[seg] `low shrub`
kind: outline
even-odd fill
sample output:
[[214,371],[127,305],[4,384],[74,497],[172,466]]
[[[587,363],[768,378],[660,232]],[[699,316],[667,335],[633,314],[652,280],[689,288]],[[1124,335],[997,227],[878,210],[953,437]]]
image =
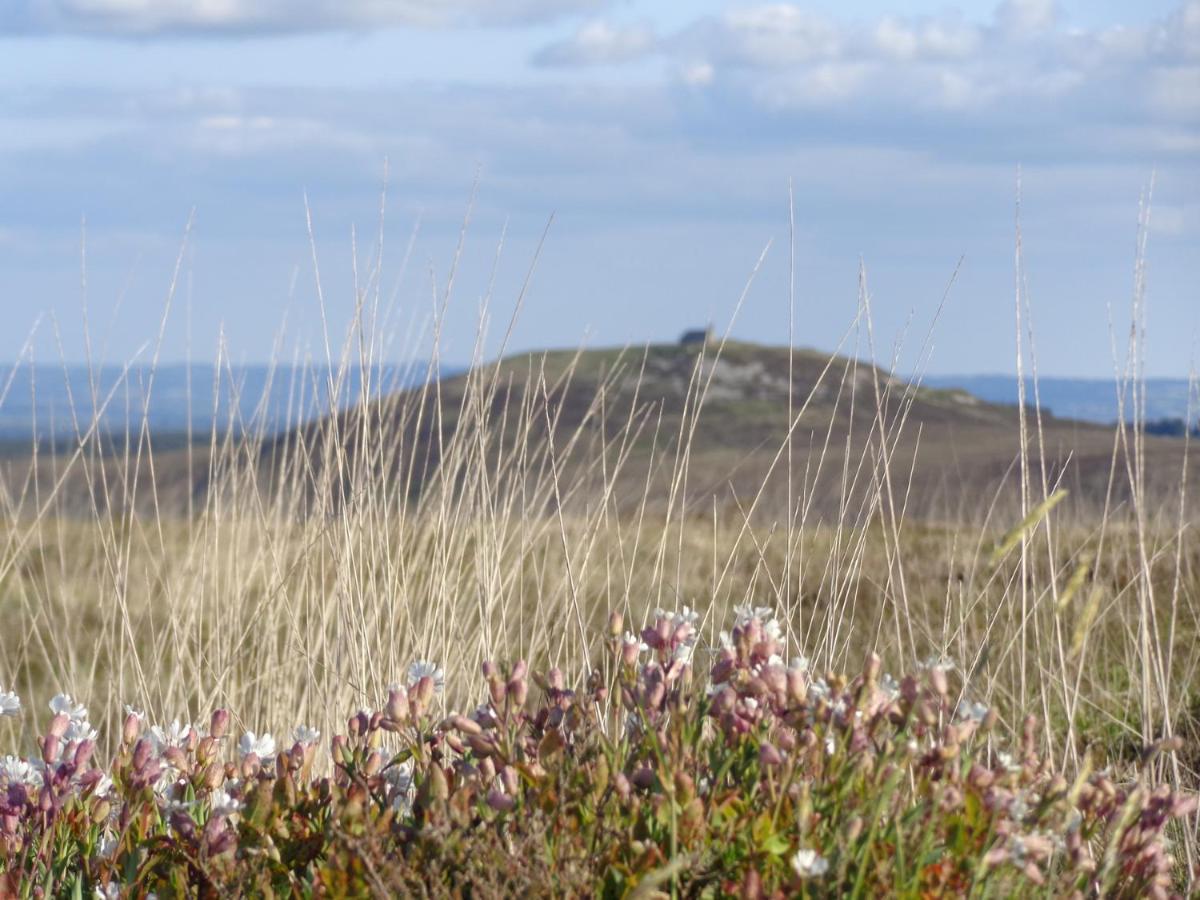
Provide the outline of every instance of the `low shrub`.
[[[317,732],[299,727],[285,747],[268,735],[231,736],[229,712],[217,710],[205,728],[183,723],[147,728],[140,713],[128,709],[119,750],[108,765],[98,765],[86,708],[60,694],[33,758],[5,757],[0,765],[0,894],[27,896],[419,895],[780,896],[1168,896],[1184,889],[1190,876],[1170,854],[1167,830],[1197,804],[1153,779],[1157,756],[1175,749],[1170,741],[1148,748],[1138,765],[1119,776],[1089,764],[1067,778],[1038,752],[1037,722],[1030,718],[1010,747],[998,733],[996,713],[973,701],[949,662],[933,660],[897,681],[872,656],[856,675],[815,674],[802,658],[785,662],[781,630],[768,609],[743,609],[717,648],[699,648],[694,612],[663,612],[637,636],[612,616],[605,663],[574,690],[560,670],[533,676],[523,662],[483,665],[484,702],[469,714],[435,715],[442,672],[430,663],[416,663],[379,710],[357,712],[319,755]],[[22,715],[17,697],[0,693],[0,712]]]

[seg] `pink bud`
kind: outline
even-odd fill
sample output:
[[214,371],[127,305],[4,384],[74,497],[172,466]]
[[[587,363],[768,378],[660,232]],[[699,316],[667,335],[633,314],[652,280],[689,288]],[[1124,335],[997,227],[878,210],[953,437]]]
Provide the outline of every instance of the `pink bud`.
[[489,807],[498,812],[507,812],[512,810],[516,804],[513,798],[497,789],[493,788],[487,793],[487,803]]
[[515,676],[507,683],[506,688],[511,707],[518,710],[523,708],[527,699],[528,689],[528,684],[523,677],[519,678]]
[[608,623],[609,635],[613,637],[620,636],[623,626],[623,615],[618,611],[612,611],[609,616]]
[[89,739],[81,741],[77,744],[74,751],[73,762],[76,769],[80,769],[85,768],[93,753],[95,748],[95,742]]
[[427,708],[434,696],[436,691],[436,686],[431,676],[425,675],[419,679],[416,686],[419,699],[423,708]]
[[44,738],[42,744],[42,761],[48,765],[56,761],[59,753],[59,738],[52,733]]
[[527,663],[524,659],[520,659],[513,667],[510,676],[510,680],[524,678],[528,671]]
[[407,693],[397,687],[389,691],[387,704],[385,710],[389,719],[395,722],[402,723],[407,720],[409,713],[409,705]]
[[556,667],[551,669],[547,675],[547,682],[552,689],[560,691],[565,690],[565,680],[561,669]]
[[59,713],[52,719],[47,731],[47,736],[51,736],[61,739],[65,734],[70,723],[69,717],[63,713]]
[[131,713],[126,716],[123,724],[122,739],[123,744],[128,745],[132,744],[136,739],[140,730],[140,720],[138,716]]
[[477,722],[465,716],[456,714],[450,717],[447,721],[452,728],[465,735],[478,735],[482,734],[483,729]]
[[211,736],[219,740],[226,735],[230,720],[230,715],[228,711],[224,709],[218,709],[213,712],[210,722],[210,732]]
[[132,763],[135,771],[143,770],[152,758],[153,748],[152,744],[148,738],[142,738],[136,743],[132,757]]
[[500,772],[500,780],[506,792],[510,795],[516,795],[520,787],[520,782],[519,775],[516,769],[511,766],[504,766]]
[[489,696],[493,706],[498,710],[503,706],[507,693],[506,684],[498,677],[494,677],[489,682]]
[[629,667],[636,665],[638,658],[640,649],[640,645],[637,641],[624,642],[621,649],[621,655],[622,663]]
[[784,761],[784,757],[776,747],[770,743],[765,741],[760,745],[759,754],[759,760],[761,765],[765,767],[776,767],[782,765]]

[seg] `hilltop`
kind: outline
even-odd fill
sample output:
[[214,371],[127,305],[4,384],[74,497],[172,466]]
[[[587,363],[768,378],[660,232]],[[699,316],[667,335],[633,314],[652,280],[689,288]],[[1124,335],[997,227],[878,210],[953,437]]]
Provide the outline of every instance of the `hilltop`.
[[[516,455],[527,469],[531,457],[574,485],[573,496],[584,502],[598,500],[579,484],[589,478],[606,500],[625,506],[683,498],[696,511],[718,504],[752,505],[775,516],[783,510],[788,480],[788,422],[794,421],[790,442],[792,494],[817,512],[850,506],[889,480],[894,504],[915,517],[951,520],[981,517],[994,499],[1011,515],[1019,482],[1019,411],[1015,406],[988,403],[963,390],[916,387],[860,360],[809,350],[731,342],[719,348],[661,344],[638,348],[522,353],[310,423],[263,445],[263,460],[291,459],[301,446],[307,472],[337,465],[339,492],[365,471],[390,470],[407,496],[420,496],[432,478],[460,484],[472,461],[488,458],[494,480],[513,470]],[[1114,432],[1108,427],[1057,418],[1031,409],[1026,417],[1035,495],[1041,492],[1044,458],[1046,484],[1071,489],[1073,503],[1103,506],[1114,459]],[[1180,440],[1146,438],[1144,445],[1149,491],[1177,485],[1184,448]],[[1127,495],[1124,457],[1118,451],[1113,503]],[[454,438],[460,430],[472,433],[470,447]]]

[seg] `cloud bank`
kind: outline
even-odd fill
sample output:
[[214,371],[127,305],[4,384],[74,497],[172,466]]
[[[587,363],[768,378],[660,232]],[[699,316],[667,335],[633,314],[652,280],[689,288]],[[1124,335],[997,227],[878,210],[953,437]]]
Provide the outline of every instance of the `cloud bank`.
[[151,37],[161,35],[212,35],[231,34],[262,35],[379,28],[393,26],[444,27],[467,25],[502,25],[546,21],[603,7],[603,0],[5,0],[0,6],[0,33],[33,34],[65,33],[133,37]]

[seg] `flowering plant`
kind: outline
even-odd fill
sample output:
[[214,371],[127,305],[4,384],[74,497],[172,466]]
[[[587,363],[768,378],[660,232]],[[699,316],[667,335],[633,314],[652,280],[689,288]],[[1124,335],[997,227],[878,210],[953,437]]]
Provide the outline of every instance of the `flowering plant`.
[[[1038,754],[1037,721],[1027,720],[1007,753],[995,711],[970,699],[945,662],[933,662],[897,680],[872,655],[857,674],[815,673],[802,657],[786,663],[783,632],[768,608],[746,609],[714,648],[702,647],[695,612],[661,612],[636,636],[611,617],[604,664],[573,686],[558,668],[535,676],[521,660],[509,667],[485,662],[480,704],[470,713],[434,714],[445,673],[430,662],[415,665],[376,710],[359,711],[320,753],[318,731],[300,725],[289,746],[250,731],[233,740],[228,711],[216,710],[204,728],[182,723],[149,729],[137,710],[127,710],[120,746],[111,762],[99,766],[86,708],[64,695],[56,698],[36,756],[0,761],[0,893],[26,895],[157,893],[505,894],[554,887],[559,894],[737,894],[745,897],[1010,894],[1165,897],[1184,890],[1190,876],[1170,854],[1166,831],[1197,802],[1153,781],[1151,759],[1176,747],[1171,740],[1146,749],[1143,767],[1119,774],[1086,764],[1068,778]],[[0,692],[0,707],[20,711],[20,702]],[[695,668],[703,652],[710,656],[705,678]]]

